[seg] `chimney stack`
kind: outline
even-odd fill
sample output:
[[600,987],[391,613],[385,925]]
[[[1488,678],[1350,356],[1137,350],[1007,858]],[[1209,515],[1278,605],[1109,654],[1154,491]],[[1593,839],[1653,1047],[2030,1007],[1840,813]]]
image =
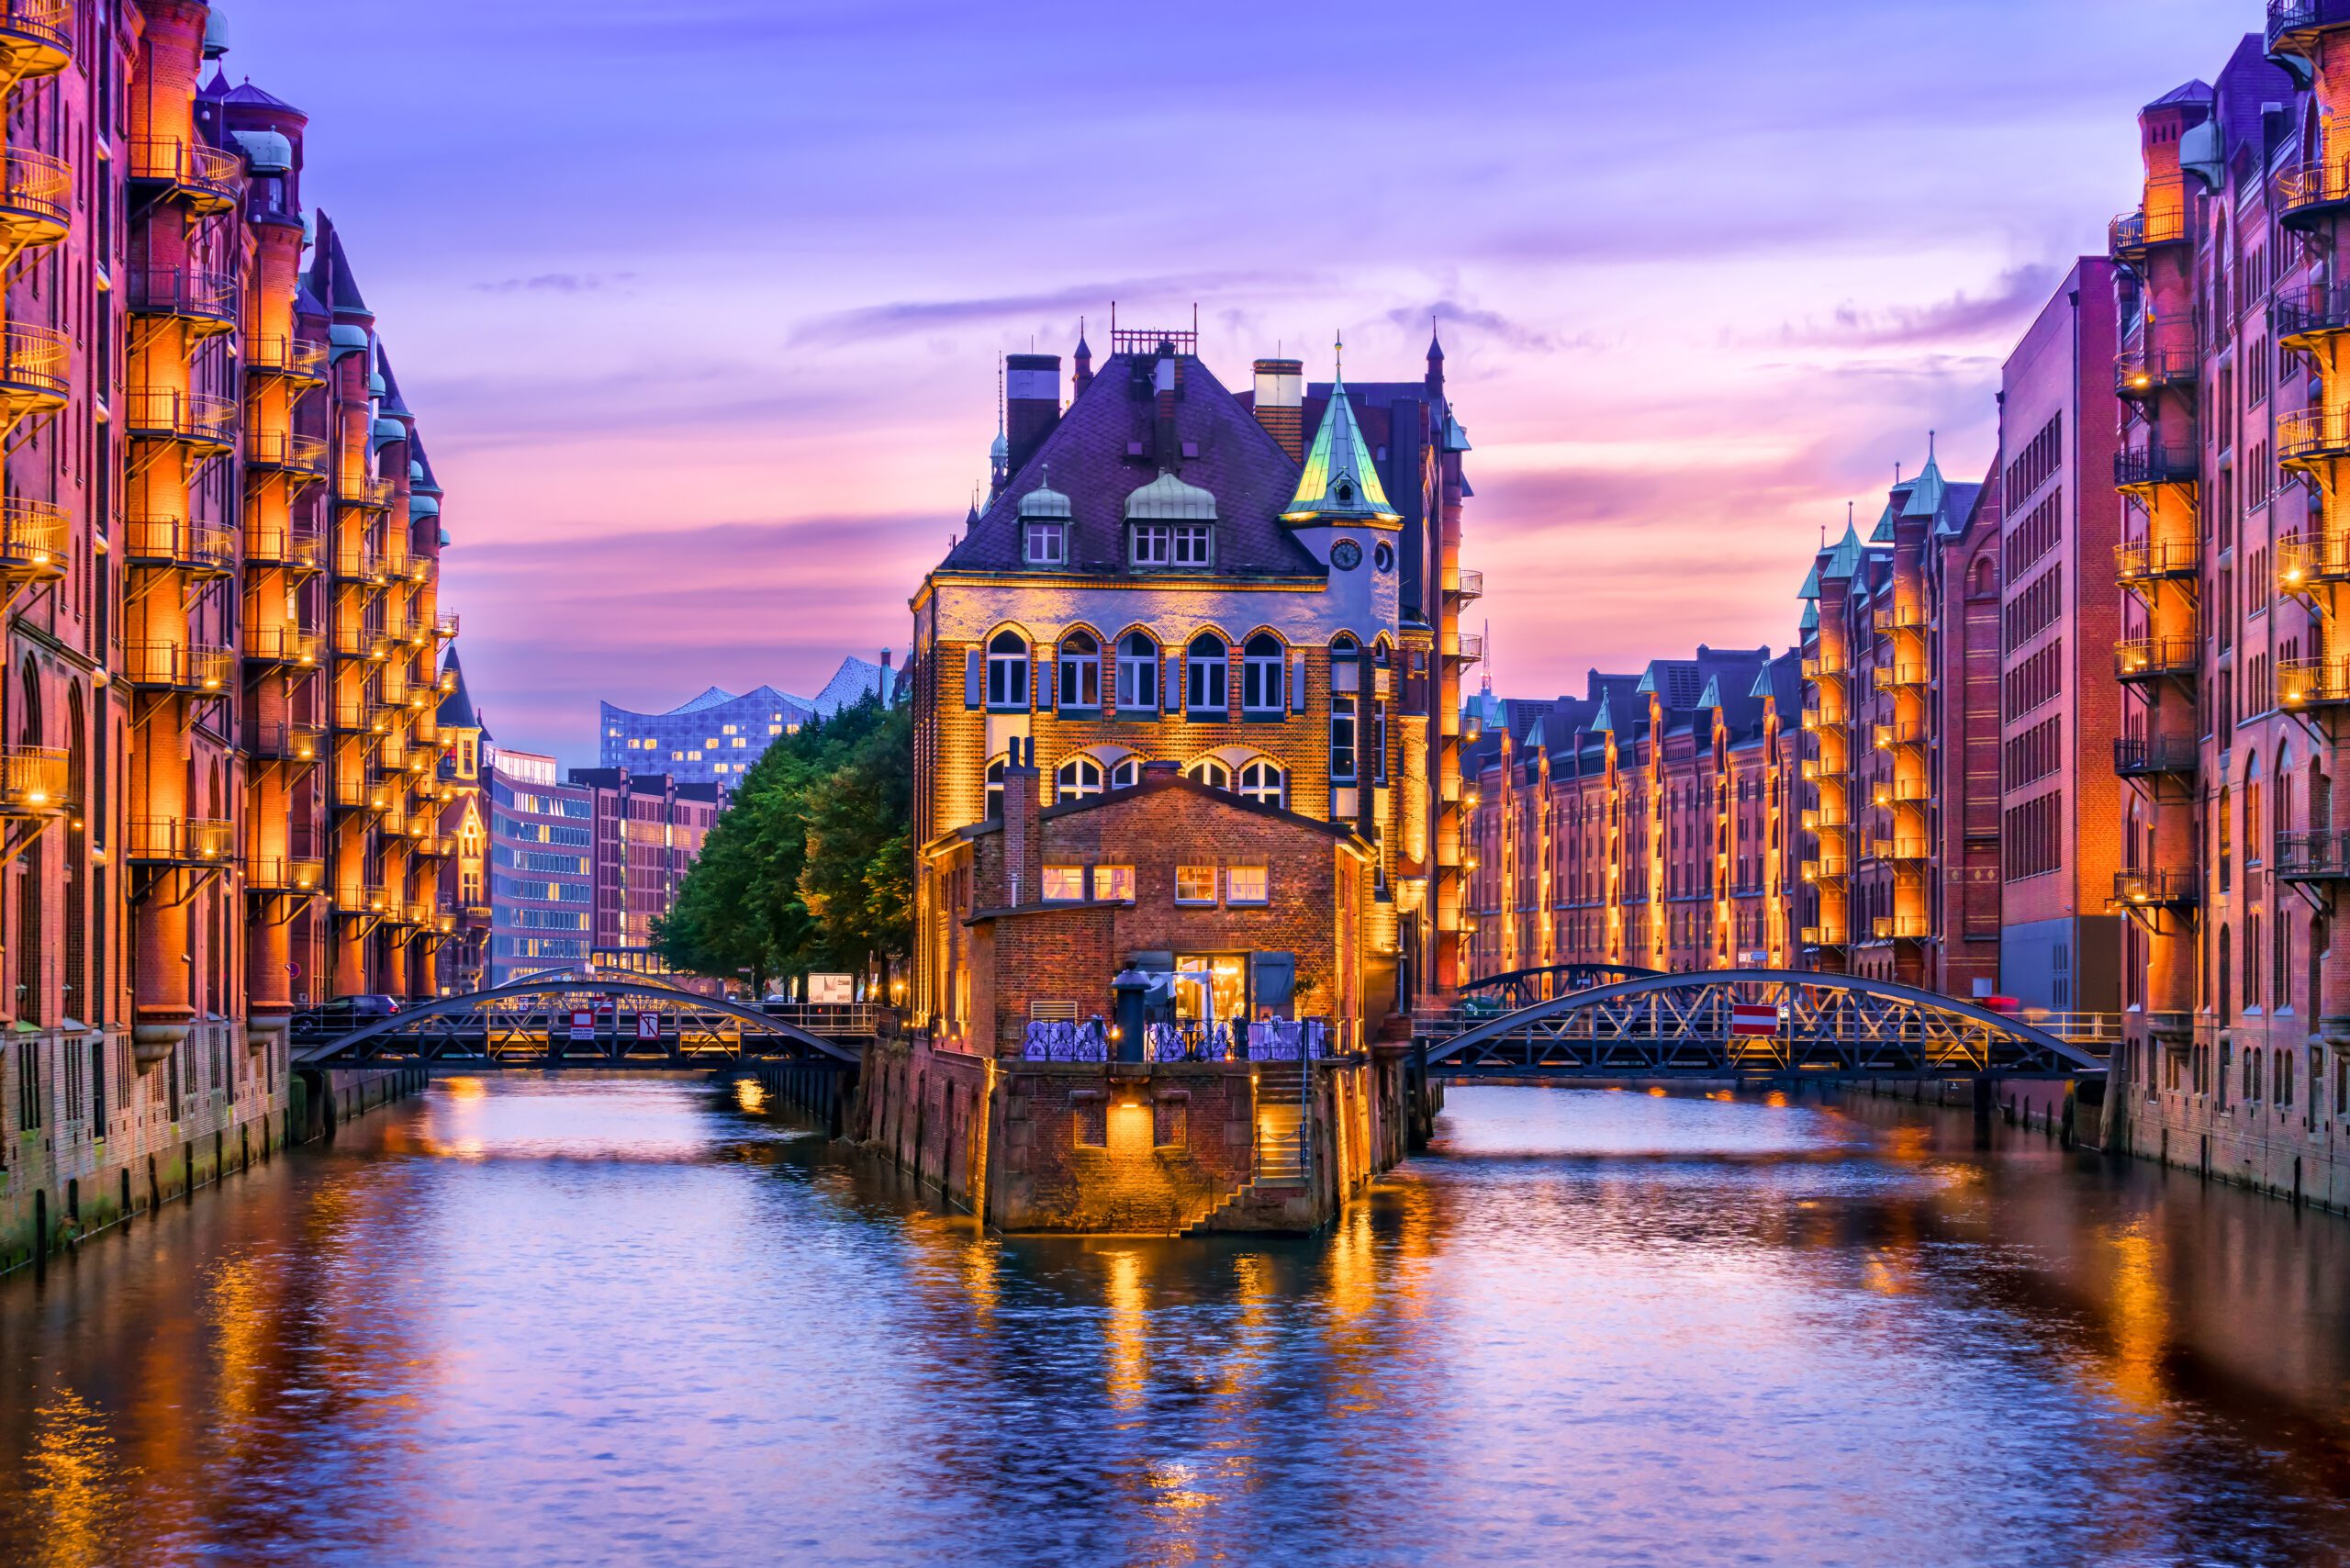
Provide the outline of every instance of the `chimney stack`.
[[1253,405],[1256,417],[1294,462],[1302,462],[1304,447],[1302,420],[1303,363],[1295,358],[1258,359],[1254,364],[1255,384]]
[[1009,907],[1026,907],[1041,902],[1041,778],[1035,762],[1035,741],[1015,736],[1010,744],[1003,782],[1005,891]]
[[1007,475],[1017,474],[1041,445],[1060,418],[1059,355],[1025,353],[1006,356],[1006,408],[1008,451]]

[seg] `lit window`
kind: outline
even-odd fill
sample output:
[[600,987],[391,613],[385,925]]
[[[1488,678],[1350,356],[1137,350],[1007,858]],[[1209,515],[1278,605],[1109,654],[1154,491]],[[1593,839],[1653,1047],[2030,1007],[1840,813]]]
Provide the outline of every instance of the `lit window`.
[[1096,900],[1113,900],[1132,902],[1135,898],[1136,874],[1132,866],[1098,866],[1093,868],[1093,895]]
[[1192,641],[1188,648],[1186,705],[1189,711],[1212,712],[1228,708],[1226,648],[1223,641],[1213,633],[1203,633]]
[[1081,631],[1071,633],[1061,644],[1059,655],[1058,702],[1063,709],[1091,709],[1100,707],[1101,687],[1101,651],[1099,643],[1089,633]]
[[1234,904],[1266,904],[1269,901],[1269,871],[1265,866],[1233,866],[1226,870],[1228,902]]
[[738,726],[732,724],[722,725],[722,733],[728,736],[735,735],[738,732]]
[[1350,695],[1334,695],[1331,700],[1330,737],[1330,774],[1334,782],[1351,783],[1357,779],[1357,729],[1356,699]]
[[1116,702],[1121,710],[1153,709],[1158,705],[1158,646],[1146,633],[1131,633],[1119,643]]
[[1245,766],[1239,773],[1238,791],[1244,798],[1279,807],[1285,802],[1285,777],[1279,766],[1268,760],[1260,759]]
[[1023,709],[1028,705],[1028,647],[1017,633],[1007,631],[998,634],[990,642],[987,656],[987,701],[991,709]]
[[768,727],[768,732],[771,736],[783,733],[783,726],[778,723],[771,723]]
[[1063,763],[1055,773],[1058,800],[1066,801],[1086,799],[1102,792],[1103,778],[1100,764],[1091,756],[1080,755]]
[[685,753],[682,751],[673,750],[670,755],[673,761],[681,761],[685,759]]
[[1176,903],[1181,904],[1213,904],[1216,900],[1217,872],[1214,866],[1178,866],[1176,872]]
[[705,743],[706,747],[710,749],[718,749],[721,745],[721,737],[708,737]]
[[1080,902],[1084,901],[1085,869],[1082,866],[1047,865],[1043,869],[1042,897],[1046,902]]
[[742,749],[746,748],[747,743],[746,738],[739,735],[733,738],[731,743],[732,747],[735,749]]

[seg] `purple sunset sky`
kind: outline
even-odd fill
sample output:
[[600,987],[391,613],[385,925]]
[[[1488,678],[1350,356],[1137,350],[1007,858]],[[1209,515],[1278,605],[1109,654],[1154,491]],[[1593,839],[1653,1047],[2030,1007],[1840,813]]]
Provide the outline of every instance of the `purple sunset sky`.
[[1230,385],[1278,341],[1325,378],[1335,331],[1363,378],[1416,376],[1432,311],[1443,317],[1451,390],[1474,442],[1467,562],[1486,570],[1497,689],[1541,696],[1695,644],[1785,645],[1807,551],[1854,499],[1873,513],[1897,461],[1914,470],[1933,427],[1951,477],[1980,477],[1992,452],[1998,364],[2075,254],[2102,250],[2106,219],[2135,203],[2136,109],[2187,77],[2212,75],[2261,11],[2256,0],[1970,0],[1291,6],[1207,0],[1182,7],[732,0],[416,0],[395,9],[313,0],[225,0],[235,47],[224,64],[310,113],[305,196],[337,219],[449,494],[442,606],[464,616],[461,650],[476,696],[502,742],[592,762],[596,700],[662,709],[711,684],[813,689],[844,655],[905,645],[908,595],[959,524],[993,432],[997,353],[1071,347],[1079,319],[1182,320],[1198,302],[1206,357]]

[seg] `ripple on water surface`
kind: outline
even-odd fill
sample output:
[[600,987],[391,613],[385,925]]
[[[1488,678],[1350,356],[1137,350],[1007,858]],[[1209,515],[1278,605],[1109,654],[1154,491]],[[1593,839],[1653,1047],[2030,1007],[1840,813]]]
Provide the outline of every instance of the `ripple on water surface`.
[[1316,1239],[1192,1241],[998,1238],[730,1092],[688,1079],[571,1077],[460,1081],[106,1240],[34,1282],[0,1285],[0,1482],[11,1561],[445,1562],[1793,1562],[2306,1561],[2344,1540],[2345,1225],[2137,1168],[2116,1169],[2005,1129],[1980,1150],[1966,1122],[1859,1105],[1534,1090],[1455,1089],[1437,1143]]

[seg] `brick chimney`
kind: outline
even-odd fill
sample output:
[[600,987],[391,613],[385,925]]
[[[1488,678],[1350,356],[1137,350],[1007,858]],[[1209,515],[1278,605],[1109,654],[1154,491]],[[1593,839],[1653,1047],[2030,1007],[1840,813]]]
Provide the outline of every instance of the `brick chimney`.
[[1174,472],[1181,460],[1181,454],[1176,431],[1176,411],[1180,383],[1180,362],[1170,343],[1162,342],[1153,369],[1154,420],[1154,458],[1160,471]]
[[1008,444],[1008,474],[1016,474],[1035,454],[1060,418],[1059,355],[1027,353],[1006,356],[1006,431]]
[[1260,423],[1294,461],[1302,462],[1304,449],[1302,419],[1303,364],[1301,360],[1277,358],[1255,360],[1254,413]]
[[1035,762],[1035,740],[1014,737],[1011,742],[1003,782],[1003,834],[1007,905],[1024,908],[1041,902],[1041,778]]

